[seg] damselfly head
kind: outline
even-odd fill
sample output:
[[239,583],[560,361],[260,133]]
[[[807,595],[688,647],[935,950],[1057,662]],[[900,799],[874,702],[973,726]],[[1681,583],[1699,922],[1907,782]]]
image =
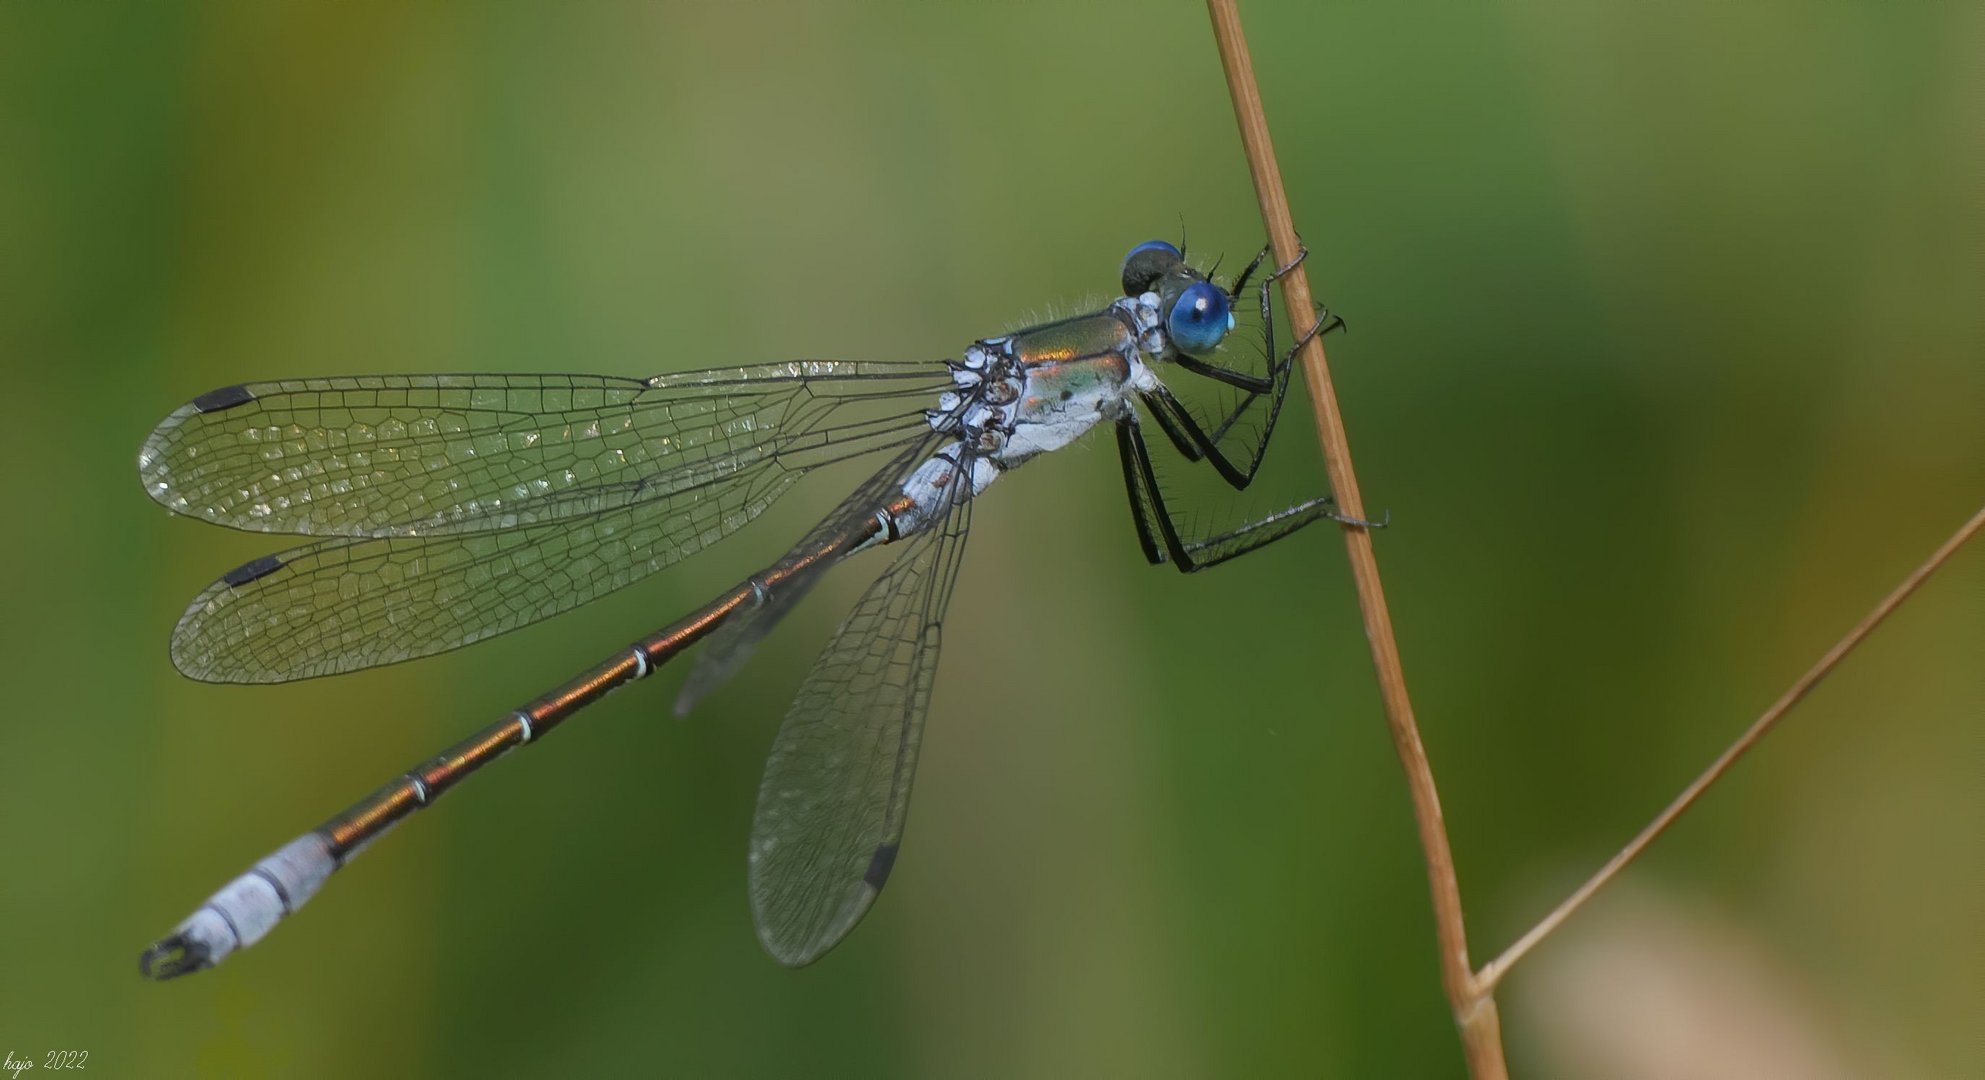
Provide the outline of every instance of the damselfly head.
[[1150,291],[1158,296],[1158,310],[1164,313],[1166,334],[1176,351],[1199,358],[1215,351],[1235,323],[1229,296],[1199,271],[1187,264],[1179,249],[1166,241],[1156,240],[1134,246],[1123,263],[1122,282],[1126,296],[1138,296]]

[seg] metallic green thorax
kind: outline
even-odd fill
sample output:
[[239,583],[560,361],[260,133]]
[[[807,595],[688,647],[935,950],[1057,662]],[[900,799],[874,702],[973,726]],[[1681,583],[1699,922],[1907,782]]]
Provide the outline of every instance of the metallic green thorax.
[[[957,418],[962,430],[974,431],[987,469],[973,478],[975,493],[1002,471],[1069,444],[1100,423],[1122,419],[1128,413],[1128,392],[1151,377],[1142,358],[1141,333],[1154,319],[1141,299],[1126,298],[1099,312],[1023,329],[1007,337],[982,340],[968,350],[956,376],[961,394],[974,401]],[[950,414],[940,409],[933,419],[934,425],[946,424]]]
[[1013,356],[1026,366],[1044,363],[1060,363],[1112,354],[1127,357],[1135,345],[1134,335],[1126,322],[1112,311],[1069,318],[1020,331],[1007,340]]

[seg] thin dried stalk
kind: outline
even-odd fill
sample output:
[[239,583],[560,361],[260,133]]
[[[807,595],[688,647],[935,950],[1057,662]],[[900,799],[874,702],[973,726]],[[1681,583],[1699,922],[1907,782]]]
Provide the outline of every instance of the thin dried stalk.
[[1665,831],[1829,673],[1985,525],[1985,508],[1980,509],[1802,676],[1625,847],[1505,951],[1483,967],[1476,980],[1480,993],[1490,994],[1510,968],[1553,931]]
[[[1439,944],[1442,981],[1462,1037],[1471,1075],[1477,1080],[1506,1080],[1499,1022],[1493,998],[1477,990],[1467,950],[1462,904],[1433,776],[1417,729],[1370,536],[1363,527],[1345,526],[1343,532],[1388,725],[1406,777],[1428,873]],[[1263,112],[1248,49],[1233,0],[1208,0],[1208,7],[1263,217],[1278,265],[1294,262],[1299,246]],[[1300,354],[1329,480],[1341,510],[1351,517],[1364,517],[1363,506],[1320,335],[1311,339]],[[1313,311],[1311,292],[1301,266],[1281,279],[1286,310],[1297,314]]]
[[[1454,1013],[1471,1076],[1477,1080],[1507,1080],[1493,991],[1510,969],[1662,834],[1751,748],[1985,524],[1985,509],[1980,510],[1809,670],[1617,855],[1497,958],[1475,973],[1468,957],[1462,906],[1433,776],[1416,727],[1369,534],[1363,528],[1347,526],[1343,531],[1387,720],[1407,780],[1432,893],[1443,987]],[[1293,262],[1299,249],[1234,0],[1208,0],[1209,12],[1263,216],[1278,264]],[[1309,341],[1301,354],[1328,476],[1341,508],[1352,517],[1365,516],[1320,336]],[[1282,278],[1285,304],[1292,313],[1312,311],[1312,297],[1301,267]]]

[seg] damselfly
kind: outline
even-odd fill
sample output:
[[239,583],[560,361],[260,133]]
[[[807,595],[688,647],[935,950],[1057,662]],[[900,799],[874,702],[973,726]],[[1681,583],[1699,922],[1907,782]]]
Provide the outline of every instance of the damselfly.
[[[505,753],[542,736],[589,704],[704,641],[676,705],[680,712],[724,679],[826,570],[871,547],[903,548],[856,604],[801,686],[769,753],[749,842],[749,897],[762,944],[782,963],[806,965],[837,944],[870,908],[897,858],[948,603],[977,496],[1005,471],[1113,424],[1137,536],[1147,560],[1193,571],[1236,557],[1322,519],[1344,521],[1326,495],[1215,535],[1189,536],[1169,510],[1142,433],[1147,416],[1187,460],[1208,463],[1235,489],[1254,478],[1287,390],[1295,351],[1332,321],[1322,314],[1286,353],[1275,350],[1269,284],[1294,262],[1257,282],[1265,366],[1257,373],[1220,363],[1240,300],[1266,249],[1224,290],[1163,240],[1133,247],[1122,267],[1123,296],[1101,310],[974,342],[959,359],[939,362],[801,361],[632,378],[574,375],[386,375],[231,385],[199,396],[160,423],[138,456],[145,490],[172,512],[239,529],[320,538],[230,570],[195,599],[173,632],[172,659],[186,676],[219,683],[270,683],[344,672],[440,653],[565,611],[681,560],[751,521],[811,470],[861,456],[888,460],[780,560],[687,615],[402,775],[232,880],[141,958],[144,973],[162,979],[207,967],[264,936],[367,843]],[[1157,377],[1166,365],[1230,388],[1220,410],[1190,408]]]

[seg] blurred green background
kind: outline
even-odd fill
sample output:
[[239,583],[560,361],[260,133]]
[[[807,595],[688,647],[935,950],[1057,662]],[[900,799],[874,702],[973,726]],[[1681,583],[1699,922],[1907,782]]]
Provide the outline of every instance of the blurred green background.
[[[185,601],[221,571],[279,544],[169,518],[137,488],[135,450],[153,423],[197,392],[246,379],[373,371],[570,370],[632,374],[797,356],[942,357],[1040,312],[1110,295],[1125,249],[1188,224],[1195,249],[1246,256],[1262,235],[1203,10],[1195,4],[884,5],[68,4],[0,3],[0,354],[7,366],[5,613],[0,619],[0,1051],[88,1050],[91,1075],[1460,1076],[1408,805],[1379,712],[1340,543],[1323,530],[1193,579],[1142,564],[1106,437],[1011,477],[982,507],[947,640],[907,849],[886,897],[841,950],[796,974],[760,954],[745,905],[743,854],[762,757],[788,698],[862,576],[832,583],[687,723],[667,712],[683,668],[612,699],[372,850],[291,925],[217,971],[161,987],[138,978],[136,955],[216,886],[301,828],[779,553],[837,493],[815,483],[719,551],[554,622],[443,658],[332,680],[254,690],[191,684],[170,668],[164,642]],[[1368,503],[1395,518],[1379,545],[1410,681],[1443,794],[1478,959],[1493,955],[1636,828],[1985,497],[1985,14],[1965,3],[1288,3],[1244,8],[1314,287],[1353,325],[1330,349]],[[1673,1055],[1717,1039],[1852,1076],[1980,1076],[1979,720],[1985,713],[1985,551],[1967,552],[1634,870],[1509,980],[1503,1011],[1520,1076],[1697,1076]],[[1322,484],[1306,407],[1295,407],[1262,483],[1232,505],[1265,510]]]

